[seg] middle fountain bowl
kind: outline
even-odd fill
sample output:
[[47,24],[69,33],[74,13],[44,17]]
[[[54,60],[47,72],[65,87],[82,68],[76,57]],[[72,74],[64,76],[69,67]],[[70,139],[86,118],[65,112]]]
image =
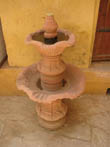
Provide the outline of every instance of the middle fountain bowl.
[[[67,65],[60,59],[61,55],[65,48],[72,46],[75,42],[75,39],[74,34],[66,30],[56,28],[58,27],[53,15],[48,15],[46,18],[45,23],[43,29],[29,35],[28,36],[25,43],[34,45],[38,50],[42,56],[44,58],[37,63],[25,68],[21,74],[19,76],[17,80],[17,87],[25,92],[26,92],[30,99],[38,103],[37,104],[36,110],[39,118],[39,121],[40,125],[46,128],[51,129],[55,129],[63,125],[65,121],[65,117],[67,112],[67,106],[63,103],[62,99],[73,99],[77,97],[84,91],[85,83],[85,78],[83,74],[80,70],[80,69],[72,65],[68,64]],[[44,43],[46,39],[47,43]],[[50,44],[48,44],[50,40],[51,40]]]

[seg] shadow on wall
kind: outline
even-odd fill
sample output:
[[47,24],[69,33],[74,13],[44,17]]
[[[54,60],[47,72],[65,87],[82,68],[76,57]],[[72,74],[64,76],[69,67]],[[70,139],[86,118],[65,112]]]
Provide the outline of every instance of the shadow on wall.
[[2,28],[1,19],[0,20],[0,67],[1,67],[3,63],[4,63],[7,58],[6,48],[5,41],[3,36],[3,32]]

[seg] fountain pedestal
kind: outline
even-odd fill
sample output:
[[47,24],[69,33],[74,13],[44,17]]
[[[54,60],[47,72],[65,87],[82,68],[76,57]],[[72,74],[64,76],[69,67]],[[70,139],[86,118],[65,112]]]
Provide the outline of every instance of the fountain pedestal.
[[85,83],[85,78],[82,72],[76,67],[72,65],[66,64],[60,59],[61,55],[65,48],[69,47],[73,45],[74,45],[75,39],[74,35],[66,30],[58,29],[58,26],[52,14],[49,14],[46,18],[45,23],[43,29],[29,35],[26,40],[26,43],[34,45],[42,55],[42,60],[36,64],[30,65],[32,66],[27,67],[22,71],[18,77],[17,82],[17,87],[25,92],[26,92],[30,99],[36,102],[37,102],[36,110],[38,116],[39,124],[44,127],[52,130],[56,129],[60,127],[64,124],[66,119],[67,107],[63,100],[64,99],[66,98],[73,99],[77,97],[84,91]]
[[66,66],[64,62],[60,59],[60,56],[45,56],[38,64],[37,68],[40,73],[41,77],[41,82],[43,89],[50,90],[50,91],[54,91],[60,89],[62,87],[63,83],[64,72],[66,68]]
[[37,103],[36,112],[37,110],[38,118],[40,125],[46,128],[54,130],[52,129],[56,129],[62,126],[65,122],[66,118],[65,118],[67,111],[67,107],[65,103],[63,102],[61,101],[63,100],[56,100],[56,101],[49,103]]

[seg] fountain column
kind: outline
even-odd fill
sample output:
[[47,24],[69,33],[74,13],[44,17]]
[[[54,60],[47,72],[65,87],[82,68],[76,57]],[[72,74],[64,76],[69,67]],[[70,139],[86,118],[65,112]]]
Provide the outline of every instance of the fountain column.
[[[37,68],[40,73],[41,83],[41,85],[43,89],[51,92],[54,91],[58,90],[63,86],[63,82],[64,74],[66,67],[64,62],[60,59],[60,55],[56,56],[43,56],[42,60],[39,62]],[[63,125],[65,121],[66,111],[67,113],[67,106],[61,101],[63,100],[56,100],[56,101],[45,103],[37,103],[36,111],[37,111],[38,116],[40,125],[41,125],[44,127],[51,129],[55,129]],[[57,42],[57,28],[58,26],[52,14],[48,14],[45,21],[44,28],[44,39],[46,44],[53,44]]]
[[43,57],[43,58],[38,64],[37,69],[39,70],[41,78],[41,84],[43,88],[43,89],[51,91],[59,90],[63,85],[63,83],[64,73],[66,68],[65,64],[60,58],[60,56],[51,57],[51,56],[49,57]]
[[65,118],[67,111],[67,106],[61,101],[63,100],[56,100],[56,101],[49,103],[37,103],[36,111],[37,111],[38,116],[39,124],[44,127],[52,130],[56,129],[62,126],[65,122],[66,118]]

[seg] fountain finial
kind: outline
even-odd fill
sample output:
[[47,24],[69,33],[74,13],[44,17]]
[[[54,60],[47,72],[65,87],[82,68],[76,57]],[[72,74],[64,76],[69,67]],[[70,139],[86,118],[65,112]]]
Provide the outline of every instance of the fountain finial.
[[48,39],[57,37],[57,30],[58,26],[56,21],[55,21],[53,13],[47,13],[47,15],[45,19],[45,22],[43,28],[45,32],[44,33],[44,38],[47,38]]

